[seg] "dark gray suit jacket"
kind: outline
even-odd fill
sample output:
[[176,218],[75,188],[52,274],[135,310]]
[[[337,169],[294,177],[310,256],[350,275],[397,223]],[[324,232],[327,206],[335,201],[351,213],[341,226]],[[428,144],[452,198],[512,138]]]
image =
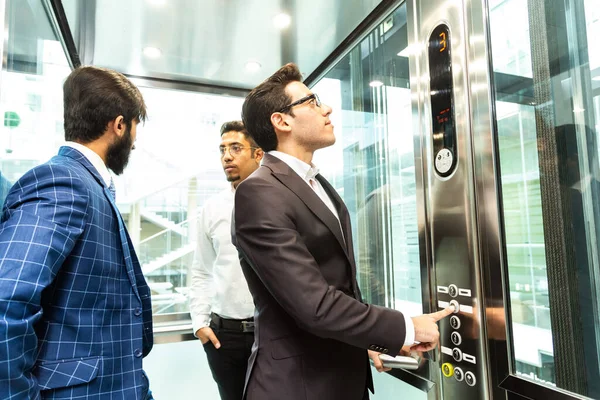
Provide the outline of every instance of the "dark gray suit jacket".
[[312,189],[284,162],[267,153],[260,168],[237,187],[236,191],[232,239],[240,254],[241,264],[256,306],[255,342],[249,364],[245,395],[248,400],[266,400],[270,399],[303,400],[368,399],[367,387],[373,388],[366,348],[398,354],[405,338],[405,324],[403,315],[397,311],[363,303],[357,284],[349,214],[341,198],[322,176],[316,176],[337,208],[344,236],[337,219]]

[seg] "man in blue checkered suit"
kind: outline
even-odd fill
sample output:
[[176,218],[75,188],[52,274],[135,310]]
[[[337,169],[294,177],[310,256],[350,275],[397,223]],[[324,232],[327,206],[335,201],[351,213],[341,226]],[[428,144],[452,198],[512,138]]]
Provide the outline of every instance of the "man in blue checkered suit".
[[64,83],[64,117],[66,145],[48,162],[32,169],[16,182],[7,196],[0,221],[0,399],[152,399],[147,378],[142,368],[142,359],[152,348],[152,334],[150,293],[120,213],[116,207],[110,169],[116,174],[121,174],[126,165],[135,140],[137,123],[146,119],[146,107],[140,91],[121,74],[101,68],[82,67],[73,71]]

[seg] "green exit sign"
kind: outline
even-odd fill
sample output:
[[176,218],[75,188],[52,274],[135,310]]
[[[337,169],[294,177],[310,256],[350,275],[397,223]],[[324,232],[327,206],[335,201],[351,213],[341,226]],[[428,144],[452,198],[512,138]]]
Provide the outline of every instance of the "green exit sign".
[[7,127],[13,128],[18,127],[21,121],[20,117],[19,116],[16,112],[10,111],[6,111],[4,114],[4,126]]

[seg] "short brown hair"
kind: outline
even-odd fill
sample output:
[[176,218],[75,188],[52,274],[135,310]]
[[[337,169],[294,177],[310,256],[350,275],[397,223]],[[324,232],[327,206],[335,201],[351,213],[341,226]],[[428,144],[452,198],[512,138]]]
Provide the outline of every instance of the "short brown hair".
[[285,89],[288,84],[295,81],[302,82],[302,76],[297,66],[293,63],[289,63],[284,66],[251,91],[246,98],[242,107],[242,119],[249,133],[260,147],[265,151],[275,150],[278,144],[276,133],[270,119],[272,114],[288,105],[291,101],[290,97],[285,93]]
[[138,123],[147,119],[145,102],[139,89],[122,74],[109,69],[90,66],[85,66],[74,69],[63,84],[64,106],[64,120],[65,140],[70,141],[77,141],[85,144],[100,138],[106,129],[109,122],[122,115],[126,123],[130,126],[134,119]]

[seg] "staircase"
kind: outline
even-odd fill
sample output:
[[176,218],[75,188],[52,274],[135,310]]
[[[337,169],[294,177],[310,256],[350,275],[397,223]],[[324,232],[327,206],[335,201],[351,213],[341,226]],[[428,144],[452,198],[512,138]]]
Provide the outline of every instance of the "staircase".
[[166,218],[154,212],[144,208],[141,212],[141,217],[146,220],[166,230],[169,230],[176,233],[180,235],[184,235],[185,231],[181,227],[181,226]]
[[195,250],[195,245],[190,243],[183,246],[177,249],[171,251],[143,265],[142,268],[144,275],[150,274],[158,269],[191,253]]

